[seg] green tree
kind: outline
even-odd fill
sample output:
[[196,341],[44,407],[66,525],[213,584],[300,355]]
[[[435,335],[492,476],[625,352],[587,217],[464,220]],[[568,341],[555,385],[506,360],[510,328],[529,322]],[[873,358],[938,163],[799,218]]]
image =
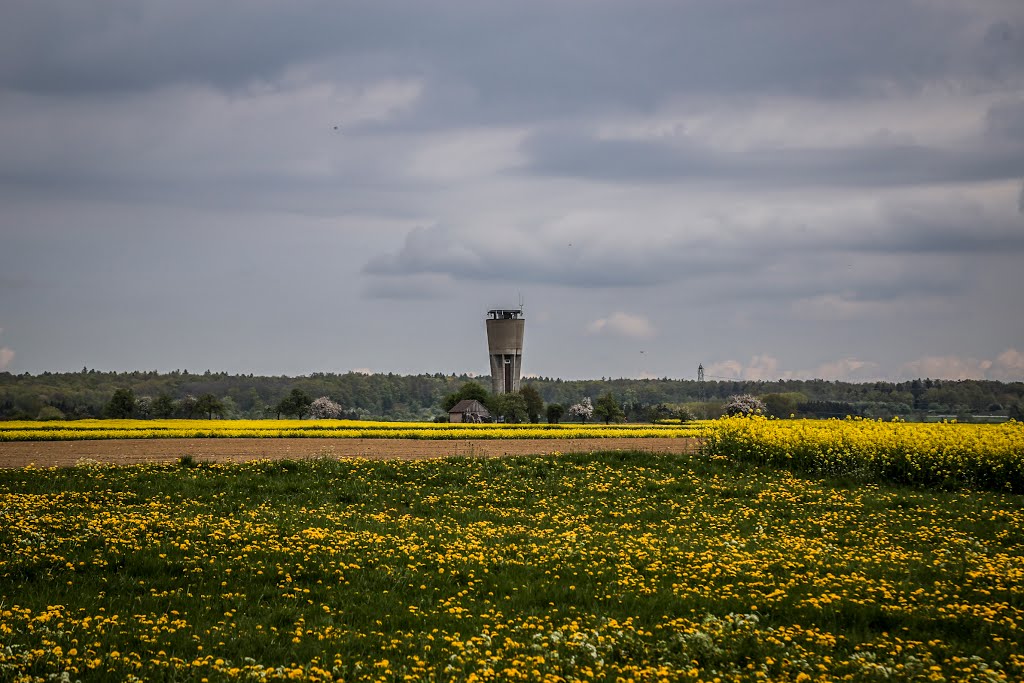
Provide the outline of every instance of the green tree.
[[186,394],[182,399],[177,402],[177,411],[179,415],[188,419],[192,419],[197,414],[197,401],[196,397],[190,394]]
[[288,416],[290,414],[291,406],[288,397],[285,397],[272,407],[268,407],[268,412],[271,412],[275,414],[276,419],[281,419],[282,415]]
[[546,411],[546,415],[548,423],[553,424],[557,424],[566,411],[561,404],[555,403],[547,405]]
[[220,416],[225,419],[236,419],[239,415],[238,405],[232,396],[228,395],[221,398],[220,401],[222,409]]
[[466,399],[478,401],[486,407],[493,413],[495,408],[492,395],[480,384],[474,381],[469,381],[462,385],[459,390],[446,396],[443,401],[443,408],[446,413],[460,401]]
[[502,417],[506,423],[520,423],[526,421],[529,417],[526,400],[519,392],[514,393],[509,393],[496,396],[494,401],[496,410],[496,414]]
[[198,413],[206,414],[211,421],[213,418],[214,414],[223,417],[225,410],[223,403],[212,393],[203,393],[197,400],[195,408]]
[[175,411],[175,403],[172,397],[165,393],[161,393],[153,402],[151,408],[151,412],[154,417],[164,419],[172,417]]
[[682,422],[690,422],[698,419],[692,407],[685,405],[681,405],[674,416]]
[[623,411],[610,391],[599,397],[594,407],[594,417],[604,420],[607,425],[612,421],[620,421],[624,416]]
[[652,422],[656,422],[659,420],[674,419],[678,417],[678,411],[667,403],[662,402],[649,407],[647,411],[647,419]]
[[525,401],[527,408],[528,419],[532,423],[539,423],[541,413],[544,409],[544,404],[543,399],[538,391],[532,385],[524,385],[519,392]]
[[288,416],[294,416],[301,420],[309,411],[312,400],[305,392],[295,387],[287,396],[278,403],[274,409],[279,419],[282,414]]
[[[140,417],[139,396],[154,396],[153,417],[198,417],[186,399],[180,409],[173,403],[189,394],[213,393],[222,399],[233,397],[237,403],[237,414],[225,403],[225,419],[237,415],[274,417],[273,406],[295,386],[300,386],[312,396],[328,395],[346,407],[349,414],[416,420],[430,419],[439,412],[445,397],[476,378],[439,374],[409,376],[350,373],[315,373],[307,378],[272,377],[214,372],[198,375],[178,370],[166,374],[153,371],[104,372],[86,369],[69,373],[14,374],[0,371],[0,419],[33,419],[46,404],[61,410],[70,419],[100,417],[116,388],[132,388],[137,400],[133,416]],[[723,412],[726,399],[734,394],[787,394],[799,392],[807,397],[798,412],[826,417],[861,413],[876,417],[924,415],[925,411],[949,412],[965,406],[976,415],[988,411],[1003,415],[1019,401],[1024,400],[1024,382],[1003,383],[988,380],[879,382],[856,384],[820,380],[744,381],[722,381],[610,379],[564,380],[536,377],[527,380],[546,400],[565,406],[564,420],[581,421],[588,413],[575,414],[570,408],[584,396],[596,397],[610,390],[619,400],[630,421],[653,419],[652,406],[689,406],[698,417],[715,418]],[[465,393],[489,406],[490,399],[484,389],[472,394]],[[159,395],[170,397],[160,410]],[[776,407],[775,413],[786,416],[785,407]]]
[[136,398],[133,390],[129,388],[118,388],[103,409],[104,417],[116,419],[127,419],[132,417],[135,409]]
[[1019,401],[1008,407],[1008,417],[1019,422],[1024,422],[1024,401]]
[[803,394],[798,392],[787,392],[783,393],[771,393],[760,396],[765,406],[766,413],[777,418],[788,418],[797,412],[797,406],[807,401],[807,397]]

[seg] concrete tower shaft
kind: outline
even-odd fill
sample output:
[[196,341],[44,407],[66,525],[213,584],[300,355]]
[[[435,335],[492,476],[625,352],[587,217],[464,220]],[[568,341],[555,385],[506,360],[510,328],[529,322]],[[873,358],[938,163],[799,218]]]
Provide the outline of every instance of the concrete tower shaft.
[[508,310],[496,309],[488,312],[486,326],[492,383],[492,393],[499,394],[515,392],[520,389],[521,367],[525,322],[521,309]]

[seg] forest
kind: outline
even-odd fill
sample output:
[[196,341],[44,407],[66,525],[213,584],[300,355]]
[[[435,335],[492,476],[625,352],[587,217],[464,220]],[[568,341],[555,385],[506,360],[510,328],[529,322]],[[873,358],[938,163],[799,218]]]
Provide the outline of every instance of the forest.
[[[101,418],[117,390],[130,390],[142,405],[162,405],[176,417],[202,417],[198,414],[180,414],[185,406],[194,406],[197,397],[216,397],[223,418],[270,418],[291,392],[298,390],[312,398],[326,396],[342,406],[347,418],[394,420],[425,420],[444,419],[444,400],[471,381],[490,387],[490,377],[436,373],[415,375],[346,373],[317,373],[298,377],[241,375],[207,371],[197,375],[184,370],[162,373],[155,371],[110,372],[84,368],[80,372],[28,374],[0,373],[0,420]],[[738,381],[608,378],[581,381],[531,376],[522,382],[536,390],[547,404],[571,405],[585,397],[597,398],[611,392],[629,422],[672,417],[710,418],[720,416],[723,403],[732,395],[749,394],[762,398],[772,415],[823,418],[853,416],[889,419],[896,416],[910,420],[958,419],[962,421],[992,421],[1024,417],[1024,382],[920,379],[904,382],[853,383],[821,380]]]

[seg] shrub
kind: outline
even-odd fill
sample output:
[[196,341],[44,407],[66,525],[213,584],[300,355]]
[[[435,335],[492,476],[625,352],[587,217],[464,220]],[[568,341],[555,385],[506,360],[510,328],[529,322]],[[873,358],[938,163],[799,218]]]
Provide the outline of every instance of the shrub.
[[59,409],[50,405],[48,405],[41,408],[35,420],[41,421],[60,420],[65,420],[65,414]]
[[342,417],[344,410],[342,406],[326,396],[321,396],[312,402],[309,407],[310,416],[314,419],[339,419]]
[[746,416],[753,415],[762,415],[766,413],[766,408],[764,403],[758,398],[748,394],[730,396],[723,408],[728,416],[742,415]]
[[580,420],[584,423],[593,416],[594,410],[590,397],[584,397],[580,402],[571,406],[568,412],[570,416]]

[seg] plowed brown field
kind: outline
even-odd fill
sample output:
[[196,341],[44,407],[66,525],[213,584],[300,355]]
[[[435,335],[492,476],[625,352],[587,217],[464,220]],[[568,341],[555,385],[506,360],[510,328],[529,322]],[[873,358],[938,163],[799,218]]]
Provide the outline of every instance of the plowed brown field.
[[116,464],[172,462],[184,455],[192,455],[197,461],[242,462],[258,459],[297,459],[313,457],[355,457],[375,459],[425,459],[449,456],[485,457],[545,454],[553,452],[578,452],[632,450],[665,453],[695,453],[699,442],[691,438],[633,438],[465,440],[363,439],[296,438],[197,438],[193,439],[142,439],[30,442],[0,442],[0,467],[17,468],[31,464],[38,467],[71,466],[84,459]]

